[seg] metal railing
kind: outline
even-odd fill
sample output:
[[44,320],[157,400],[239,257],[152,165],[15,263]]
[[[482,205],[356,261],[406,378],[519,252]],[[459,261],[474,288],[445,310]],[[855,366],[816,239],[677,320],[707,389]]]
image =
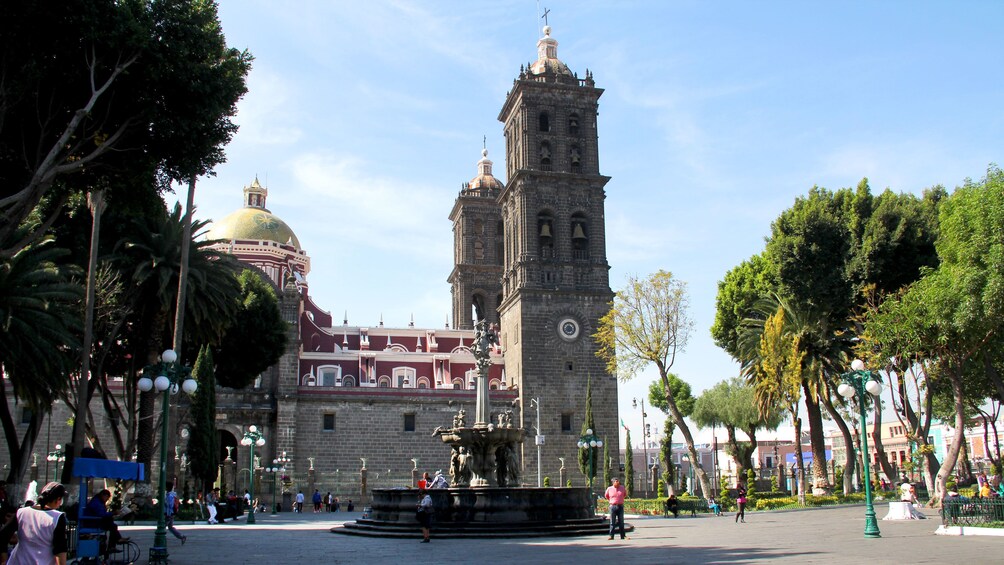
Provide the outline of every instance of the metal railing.
[[1004,499],[992,497],[976,498],[957,497],[943,499],[941,512],[942,522],[944,526],[963,526],[1004,527]]

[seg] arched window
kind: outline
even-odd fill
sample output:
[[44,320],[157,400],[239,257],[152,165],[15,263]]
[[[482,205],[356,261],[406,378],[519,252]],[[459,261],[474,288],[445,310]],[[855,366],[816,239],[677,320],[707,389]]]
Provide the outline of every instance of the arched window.
[[500,386],[500,381],[497,379],[491,379],[489,383],[489,389],[492,390],[499,390]]
[[385,388],[389,388],[391,385],[391,378],[385,375],[380,377],[379,378],[378,383],[378,387]]
[[589,245],[588,234],[588,226],[585,216],[580,213],[576,213],[571,218],[571,222],[570,226],[573,255],[573,259],[580,259],[578,260],[588,259],[588,249]]
[[424,376],[423,377],[419,377],[418,381],[418,385],[417,388],[422,389],[426,389],[430,388],[430,382],[428,378]]
[[577,113],[570,113],[568,120],[568,131],[569,135],[577,136],[579,133],[579,117]]
[[479,218],[475,218],[473,222],[473,230],[475,235],[484,235],[484,224],[483,220]]
[[538,214],[537,222],[538,244],[538,248],[539,254],[542,259],[548,259],[553,258],[554,242],[554,229],[553,218],[549,212],[545,211]]
[[481,239],[476,239],[473,246],[474,256],[475,260],[480,261],[484,260],[484,245]]
[[569,152],[570,168],[571,172],[576,173],[581,172],[581,152],[578,145],[572,145]]
[[550,132],[549,114],[545,111],[539,114],[538,123],[540,132]]
[[550,170],[552,153],[551,150],[551,146],[549,141],[543,140],[540,144],[540,164],[543,170]]
[[350,375],[346,375],[342,380],[342,387],[356,387],[356,380],[354,376]]
[[503,222],[499,221],[497,224],[495,236],[495,252],[494,263],[498,265],[502,265],[504,260],[504,229]]
[[459,390],[464,388],[463,383],[463,379],[458,377],[453,379],[452,380],[453,389]]

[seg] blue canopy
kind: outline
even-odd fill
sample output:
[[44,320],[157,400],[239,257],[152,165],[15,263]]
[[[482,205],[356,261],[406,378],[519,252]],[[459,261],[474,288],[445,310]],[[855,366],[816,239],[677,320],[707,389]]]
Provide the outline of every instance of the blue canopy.
[[92,477],[109,478],[140,481],[144,479],[144,465],[138,463],[112,460],[88,458],[74,458],[72,475],[76,477],[83,477],[88,478]]

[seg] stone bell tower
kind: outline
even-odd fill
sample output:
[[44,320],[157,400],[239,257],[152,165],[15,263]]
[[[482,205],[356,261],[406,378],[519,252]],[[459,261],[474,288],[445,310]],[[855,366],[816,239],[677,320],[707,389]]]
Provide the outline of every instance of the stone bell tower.
[[484,149],[478,165],[478,174],[469,182],[463,184],[449,217],[453,224],[455,266],[447,281],[451,284],[453,328],[458,329],[473,329],[475,320],[485,319],[490,324],[499,324],[498,307],[501,300],[501,283],[503,252],[503,228],[500,209],[497,200],[503,188],[503,183],[492,175],[492,161],[487,158],[488,152]]
[[[592,407],[596,434],[605,440],[611,454],[618,454],[617,382],[595,354],[598,348],[593,336],[613,297],[609,284],[605,240],[604,207],[606,177],[599,173],[597,122],[598,101],[604,90],[597,88],[589,70],[581,80],[557,56],[557,44],[548,25],[537,45],[537,60],[520,71],[498,117],[505,127],[507,182],[499,199],[504,229],[504,260],[502,274],[501,337],[508,382],[519,386],[524,428],[533,429],[535,412],[530,406],[530,399],[540,398],[541,432],[546,438],[541,457],[543,474],[556,479],[562,456],[572,477],[576,477],[576,446],[584,420],[587,379],[592,382]],[[528,440],[522,449],[526,478],[536,475],[537,465],[534,443]],[[602,482],[602,467],[596,471]]]

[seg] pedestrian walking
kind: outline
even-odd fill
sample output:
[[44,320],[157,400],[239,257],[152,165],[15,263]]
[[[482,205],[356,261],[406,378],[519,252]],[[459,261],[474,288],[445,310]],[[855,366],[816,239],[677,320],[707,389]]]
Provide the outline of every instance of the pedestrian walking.
[[164,504],[164,509],[167,528],[177,539],[181,540],[183,546],[187,540],[187,537],[174,527],[174,521],[177,510],[181,507],[177,495],[174,489],[174,482],[167,482],[166,487],[167,493]]
[[219,489],[213,489],[207,491],[205,498],[207,509],[209,515],[208,524],[217,524],[217,515],[218,511],[216,506],[219,501]]
[[302,513],[303,504],[305,499],[302,490],[297,493],[295,501],[296,501],[295,509],[294,511],[298,513]]
[[742,481],[738,481],[736,486],[737,492],[737,503],[738,509],[735,521],[737,524],[741,522],[745,523],[744,517],[745,515],[745,508],[747,501],[746,497],[747,493],[746,489]]
[[321,512],[321,508],[322,498],[320,493],[318,489],[316,489],[312,496],[313,512],[317,513]]
[[611,486],[606,489],[604,496],[609,502],[609,518],[610,526],[608,539],[613,541],[615,533],[619,530],[620,538],[625,540],[624,509],[624,501],[626,497],[626,489],[621,484],[619,478],[613,478]]

